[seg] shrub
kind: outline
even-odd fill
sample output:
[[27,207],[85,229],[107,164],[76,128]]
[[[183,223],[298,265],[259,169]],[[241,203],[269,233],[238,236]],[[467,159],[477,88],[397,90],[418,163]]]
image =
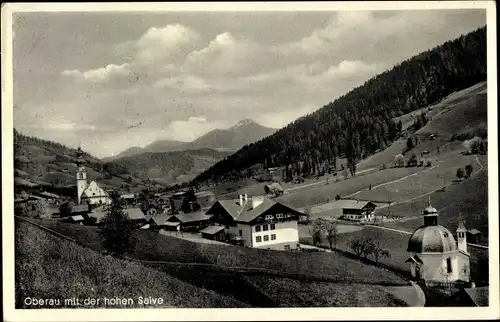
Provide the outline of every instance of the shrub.
[[404,165],[405,161],[403,155],[401,154],[399,154],[394,157],[394,165],[397,167],[404,167]]

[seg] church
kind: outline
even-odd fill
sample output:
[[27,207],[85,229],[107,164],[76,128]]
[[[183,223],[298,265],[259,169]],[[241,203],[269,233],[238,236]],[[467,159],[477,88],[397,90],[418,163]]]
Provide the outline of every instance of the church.
[[469,259],[470,255],[467,250],[466,229],[461,221],[457,230],[457,242],[451,232],[446,227],[437,224],[438,217],[438,213],[436,209],[430,205],[430,200],[429,205],[423,212],[424,221],[424,225],[416,229],[409,239],[407,250],[412,256],[405,262],[410,263],[410,270],[412,275],[416,280],[425,282],[426,285],[436,285],[445,283],[470,282],[470,268]]
[[85,166],[85,160],[83,157],[83,152],[79,146],[77,153],[77,161],[76,161],[78,169],[77,172],[77,200],[78,204],[88,204],[92,205],[107,204],[111,204],[112,200],[107,192],[103,189],[94,181],[88,183],[87,178],[87,174]]

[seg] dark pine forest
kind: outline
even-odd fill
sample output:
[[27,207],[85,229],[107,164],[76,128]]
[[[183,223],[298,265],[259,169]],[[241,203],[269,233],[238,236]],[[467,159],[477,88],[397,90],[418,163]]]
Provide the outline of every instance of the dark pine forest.
[[194,184],[231,179],[247,175],[248,171],[242,171],[256,164],[261,164],[267,167],[285,166],[286,177],[292,171],[303,175],[319,174],[325,166],[337,168],[337,159],[346,158],[348,168],[354,175],[356,162],[377,151],[386,147],[400,136],[402,124],[394,122],[393,118],[410,112],[436,102],[457,90],[463,89],[485,80],[487,75],[486,58],[486,26],[417,55],[397,65],[310,114],[302,117],[289,124],[272,135],[244,147],[235,153],[217,163],[194,179]]

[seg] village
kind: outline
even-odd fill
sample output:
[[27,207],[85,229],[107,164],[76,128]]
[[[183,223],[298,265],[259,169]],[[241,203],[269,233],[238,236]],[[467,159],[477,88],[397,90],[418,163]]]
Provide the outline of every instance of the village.
[[13,22],[15,33],[15,94],[13,134],[13,190],[3,222],[13,230],[14,309],[173,308],[224,308],[490,307],[495,299],[497,272],[491,269],[498,237],[491,228],[497,224],[490,189],[495,183],[496,164],[487,141],[497,138],[491,127],[491,75],[487,75],[487,31],[485,10],[429,10],[308,12],[177,12],[126,14],[87,12],[79,15],[18,13]]

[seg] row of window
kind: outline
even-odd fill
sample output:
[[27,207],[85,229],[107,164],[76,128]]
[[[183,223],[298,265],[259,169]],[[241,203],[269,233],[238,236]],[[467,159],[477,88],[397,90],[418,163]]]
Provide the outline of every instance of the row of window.
[[[275,230],[275,224],[264,224],[263,226],[262,224],[262,231]],[[255,226],[255,232],[259,232],[261,231],[261,227],[260,225],[256,225],[258,226]]]
[[272,234],[271,233],[270,238],[269,235],[260,236],[256,236],[256,241],[257,243],[262,242],[262,236],[264,242],[269,241],[269,238],[272,240],[276,240],[276,234]]

